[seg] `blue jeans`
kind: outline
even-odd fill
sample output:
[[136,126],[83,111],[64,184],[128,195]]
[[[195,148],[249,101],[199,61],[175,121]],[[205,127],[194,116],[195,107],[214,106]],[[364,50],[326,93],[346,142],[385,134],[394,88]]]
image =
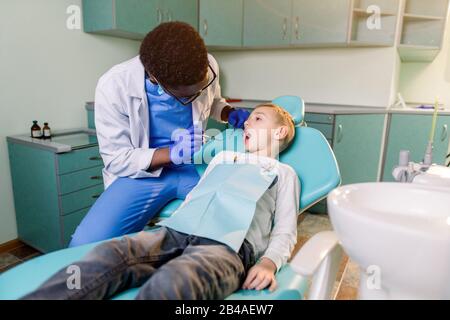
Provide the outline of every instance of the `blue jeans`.
[[255,257],[251,244],[245,240],[238,253],[227,246],[213,240],[181,233],[169,228],[163,227],[154,232],[141,232],[132,237],[125,237],[104,242],[95,247],[83,260],[70,264],[79,268],[80,282],[80,287],[69,289],[67,283],[72,274],[67,273],[68,267],[61,269],[35,291],[23,297],[22,299],[99,299],[109,298],[120,292],[133,287],[141,287],[135,299],[166,299],[175,300],[224,299],[242,286],[248,270],[255,264]]
[[118,178],[104,191],[77,228],[69,245],[71,247],[87,244],[141,231],[156,214],[169,202],[175,199],[180,199],[184,200],[186,196],[199,181],[199,176],[194,165],[185,165],[178,167],[164,168],[159,178],[132,179],[128,178]]

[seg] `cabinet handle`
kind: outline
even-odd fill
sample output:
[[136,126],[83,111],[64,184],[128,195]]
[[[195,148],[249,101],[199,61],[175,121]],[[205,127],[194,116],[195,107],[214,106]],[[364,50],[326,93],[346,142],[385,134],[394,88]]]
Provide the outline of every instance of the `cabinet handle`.
[[97,199],[101,196],[98,194],[96,195],[92,195],[93,200],[94,199]]
[[444,125],[442,130],[441,137],[441,141],[443,142],[447,139],[448,133],[448,125]]
[[99,156],[92,156],[94,157],[90,157],[89,160],[94,161],[99,161],[103,159]]
[[342,141],[343,135],[343,127],[342,125],[338,125],[337,132],[337,143],[340,143]]
[[207,19],[204,19],[203,23],[203,27],[204,35],[207,36],[208,32],[208,24]]
[[283,40],[285,40],[287,35],[287,18],[284,18],[283,21]]
[[297,16],[295,20],[295,36],[298,41],[299,39],[299,16]]
[[173,16],[172,18],[172,13],[169,9],[167,12],[167,16],[168,22],[172,22]]
[[90,179],[93,180],[102,180],[102,176],[91,176]]
[[159,7],[157,10],[157,21],[159,25],[161,23],[163,18],[162,15],[162,11]]

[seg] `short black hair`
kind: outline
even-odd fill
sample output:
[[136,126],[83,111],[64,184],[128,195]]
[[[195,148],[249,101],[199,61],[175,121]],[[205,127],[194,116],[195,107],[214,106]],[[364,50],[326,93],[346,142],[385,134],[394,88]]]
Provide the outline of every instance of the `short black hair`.
[[206,76],[208,69],[208,55],[206,47],[203,40],[197,31],[189,24],[182,22],[168,22],[161,24],[147,34],[142,43],[140,49],[140,59],[146,71],[157,78],[163,85],[173,87],[191,85],[201,82]]

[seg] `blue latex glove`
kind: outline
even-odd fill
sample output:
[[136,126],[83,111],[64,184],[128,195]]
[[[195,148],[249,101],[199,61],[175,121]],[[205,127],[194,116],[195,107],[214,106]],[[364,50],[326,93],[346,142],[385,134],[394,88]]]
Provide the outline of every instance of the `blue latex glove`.
[[244,123],[248,118],[250,114],[251,113],[247,111],[242,109],[237,109],[230,112],[228,119],[229,124],[233,126],[234,128],[238,128],[243,129],[244,125]]
[[201,149],[203,138],[203,134],[202,129],[200,125],[194,125],[189,128],[177,131],[172,134],[172,140],[175,142],[169,148],[170,158],[171,162],[176,165],[193,163],[192,160],[194,154]]

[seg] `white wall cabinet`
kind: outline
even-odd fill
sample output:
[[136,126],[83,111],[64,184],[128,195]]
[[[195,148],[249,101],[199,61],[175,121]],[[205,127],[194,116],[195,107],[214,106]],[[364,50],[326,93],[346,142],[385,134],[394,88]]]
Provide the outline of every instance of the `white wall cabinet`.
[[446,24],[449,0],[404,0],[402,14],[402,23],[401,34],[399,38],[398,51],[403,62],[428,62],[434,60],[442,47],[443,37]]
[[345,44],[347,41],[347,35],[349,27],[349,16],[351,8],[351,0],[323,0],[319,1],[311,0],[293,0],[292,19],[293,24],[291,38],[291,44]]

